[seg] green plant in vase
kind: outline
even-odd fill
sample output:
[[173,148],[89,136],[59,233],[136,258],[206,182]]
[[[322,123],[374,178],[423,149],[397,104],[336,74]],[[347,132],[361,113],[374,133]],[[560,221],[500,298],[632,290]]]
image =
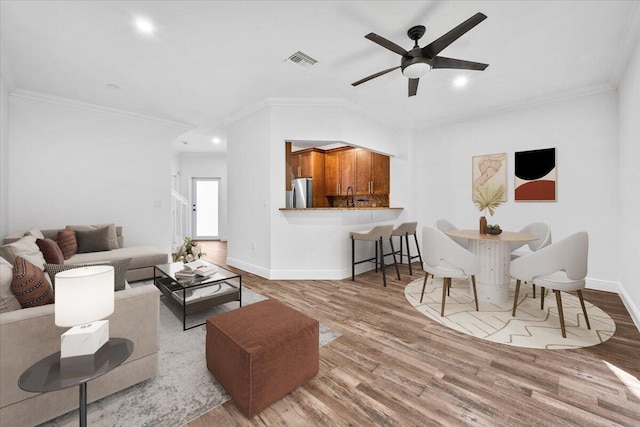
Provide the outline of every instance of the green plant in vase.
[[487,223],[486,218],[487,211],[492,217],[495,212],[495,209],[501,205],[505,196],[505,189],[503,185],[486,184],[479,187],[474,191],[473,198],[474,203],[480,212],[483,212],[483,216],[480,219],[480,228],[479,232],[482,234],[486,234],[486,227]]

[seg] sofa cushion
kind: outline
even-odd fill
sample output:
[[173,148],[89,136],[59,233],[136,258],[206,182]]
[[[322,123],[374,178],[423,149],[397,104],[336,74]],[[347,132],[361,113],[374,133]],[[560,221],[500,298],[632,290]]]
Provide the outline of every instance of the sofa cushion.
[[12,243],[6,245],[0,246],[0,256],[13,265],[14,265],[17,257],[20,256],[41,269],[43,269],[46,261],[36,242],[36,238],[32,236],[25,236]]
[[131,258],[131,262],[129,266],[129,270],[147,267],[151,267],[158,264],[164,264],[168,262],[168,254],[163,252],[152,246],[131,246],[117,249],[110,251],[76,254],[72,258],[65,260],[65,264],[73,264],[93,262],[108,261],[115,259]]
[[11,284],[13,277],[13,266],[3,258],[0,258],[0,313],[12,311],[20,309],[21,305],[11,290]]
[[77,253],[77,242],[75,233],[72,229],[66,228],[66,229],[58,231],[57,236],[57,243],[61,250],[63,254],[65,260],[70,258]]
[[108,227],[106,227],[90,230],[74,230],[76,234],[76,238],[78,245],[78,253],[84,253],[104,251],[110,250],[109,245],[109,238]]
[[36,243],[43,255],[45,259],[46,263],[61,264],[64,262],[64,257],[62,252],[60,248],[54,240],[47,238],[43,239],[37,239]]
[[37,239],[44,239],[45,237],[41,231],[40,229],[34,228],[32,229],[31,229],[24,234],[26,236],[32,236],[36,238]]
[[18,256],[15,261],[13,268],[13,277],[11,285],[11,289],[23,308],[29,308],[54,303],[54,292],[52,287],[45,277],[44,271],[20,256]]
[[110,261],[78,264],[45,264],[45,269],[51,279],[54,289],[55,287],[55,275],[60,272],[70,270],[76,268],[87,267],[99,265],[110,265],[114,267],[114,290],[117,291],[124,290],[126,285],[126,273],[128,269],[131,258],[126,258],[126,259]]
[[108,249],[103,250],[110,250],[117,249],[122,246],[120,246],[118,240],[117,230],[115,224],[103,224],[99,225],[68,225],[67,227],[77,232],[80,231],[90,231],[100,229],[107,227],[108,229]]

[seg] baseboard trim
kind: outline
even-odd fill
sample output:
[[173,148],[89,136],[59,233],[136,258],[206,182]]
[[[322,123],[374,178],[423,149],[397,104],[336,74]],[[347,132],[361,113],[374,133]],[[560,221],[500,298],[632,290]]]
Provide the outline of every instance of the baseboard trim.
[[608,281],[596,279],[586,278],[586,288],[596,290],[617,293],[619,293],[620,286],[619,282]]
[[619,287],[619,295],[622,301],[630,315],[638,330],[640,331],[640,309],[634,303],[621,284]]
[[256,275],[271,280],[270,274],[270,270],[265,268],[242,261],[228,257],[226,259],[226,264],[228,265]]
[[617,293],[620,297],[631,317],[637,329],[640,331],[640,310],[634,303],[631,298],[625,290],[621,283],[609,281],[586,278],[586,288],[602,291]]

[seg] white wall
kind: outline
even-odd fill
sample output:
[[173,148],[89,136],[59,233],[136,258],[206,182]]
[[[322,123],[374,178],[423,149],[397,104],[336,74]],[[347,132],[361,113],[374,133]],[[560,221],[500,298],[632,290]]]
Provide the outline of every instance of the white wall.
[[172,243],[170,201],[171,141],[185,129],[159,122],[132,117],[124,113],[115,113],[48,97],[22,96],[14,94],[10,96],[11,119],[9,161],[12,170],[9,179],[9,232],[18,231],[33,227],[48,228],[63,227],[68,224],[95,224],[113,222],[123,226],[126,246],[148,244],[169,251]]
[[8,197],[9,191],[8,183],[9,179],[9,161],[8,157],[9,149],[9,133],[10,127],[9,104],[9,93],[1,77],[0,78],[0,236],[4,236],[8,234],[9,221],[8,217],[9,211],[9,201]]
[[[508,153],[508,202],[496,210],[495,216],[488,218],[489,223],[499,223],[506,230],[518,230],[530,222],[543,221],[550,224],[554,241],[584,229],[590,235],[589,286],[617,292],[620,279],[618,258],[620,234],[616,225],[619,218],[618,165],[617,92],[611,91],[557,103],[514,111],[499,115],[416,132],[413,163],[419,188],[416,193],[419,222],[431,224],[438,218],[447,218],[461,228],[477,228],[480,215],[471,201],[471,156],[496,153]],[[558,202],[513,202],[514,151],[555,147],[558,175],[557,188]]]
[[180,180],[180,194],[187,198],[191,204],[193,200],[192,189],[192,178],[220,178],[219,191],[219,235],[222,240],[227,240],[227,153],[181,153],[179,162]]
[[[398,216],[380,215],[371,217],[369,212],[366,220],[357,215],[343,216],[337,220],[346,222],[335,224],[337,216],[303,212],[298,215],[287,215],[277,209],[285,206],[285,161],[284,144],[285,140],[340,141],[391,155],[391,204],[402,207],[408,198],[407,187],[398,183],[406,183],[407,161],[406,151],[408,134],[383,126],[341,106],[281,105],[271,107],[271,205],[271,278],[309,278],[309,272],[313,272],[317,278],[344,278],[349,269],[344,267],[350,263],[349,228],[342,225],[348,225],[355,229],[370,228],[372,223],[402,221],[409,213],[405,211]],[[303,214],[308,219],[300,218]]]
[[621,274],[621,293],[629,309],[635,317],[635,322],[640,330],[640,286],[638,286],[638,266],[640,266],[640,41],[631,59],[619,88],[619,135],[620,147],[618,159],[619,163],[619,198],[620,202],[619,241],[619,266]]
[[[342,252],[349,241],[343,218],[353,222],[354,227],[377,220],[369,215],[365,221],[358,217],[316,215],[316,222],[309,220],[309,213],[300,221],[293,215],[285,216],[279,209],[285,206],[285,140],[341,141],[392,155],[391,165],[392,201],[393,206],[402,206],[410,201],[410,187],[406,185],[409,174],[407,148],[410,132],[385,127],[339,105],[316,105],[306,101],[299,104],[285,102],[269,104],[259,111],[229,124],[228,139],[228,263],[264,277],[273,278],[283,277],[292,278],[307,276],[307,272],[325,272],[329,275],[342,274],[343,257]],[[381,221],[400,220],[410,214],[406,211],[399,215],[378,215]],[[301,249],[313,246],[313,253]],[[335,245],[336,240],[342,242],[339,248]],[[340,233],[337,237],[331,233]],[[295,267],[299,272],[291,271]]]
[[[270,192],[271,149],[269,141],[270,137],[270,113],[268,107],[229,124],[227,136],[228,183],[227,187],[228,215],[227,232],[228,237],[227,256],[227,264],[267,277],[270,264],[270,217],[269,213],[271,197]],[[284,159],[284,147],[281,155]]]

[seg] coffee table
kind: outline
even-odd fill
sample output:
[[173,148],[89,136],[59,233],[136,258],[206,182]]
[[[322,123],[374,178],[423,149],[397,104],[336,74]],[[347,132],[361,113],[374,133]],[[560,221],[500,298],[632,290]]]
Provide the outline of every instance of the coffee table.
[[206,321],[187,327],[186,319],[187,315],[229,302],[238,301],[242,307],[241,294],[241,275],[212,264],[219,270],[209,277],[184,278],[176,277],[176,273],[184,269],[182,261],[154,266],[154,284],[166,297],[170,304],[177,304],[182,310],[183,331],[203,325]]

